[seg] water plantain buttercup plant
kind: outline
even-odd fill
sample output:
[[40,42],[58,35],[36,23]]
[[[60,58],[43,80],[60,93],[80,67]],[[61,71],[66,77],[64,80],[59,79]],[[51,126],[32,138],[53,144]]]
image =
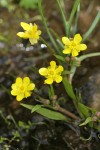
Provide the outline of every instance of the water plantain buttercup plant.
[[[94,29],[99,21],[100,16],[100,12],[99,11],[93,22],[88,30],[83,36],[79,33],[78,33],[74,30],[71,31],[72,22],[75,20],[75,24],[73,28],[76,29],[78,25],[78,15],[80,7],[80,0],[75,0],[71,13],[69,18],[66,18],[65,12],[61,6],[61,1],[59,0],[54,1],[57,3],[59,11],[60,11],[63,24],[65,30],[65,34],[63,37],[59,37],[57,33],[52,29],[53,32],[50,31],[52,30],[48,27],[46,19],[44,16],[42,4],[42,0],[39,0],[38,3],[39,12],[45,29],[49,37],[50,41],[50,42],[44,41],[46,40],[42,37],[42,33],[40,29],[38,29],[38,25],[36,24],[21,22],[21,25],[25,32],[21,32],[17,33],[18,36],[25,39],[29,39],[30,44],[32,45],[37,44],[40,39],[47,47],[49,51],[55,58],[55,60],[50,60],[52,61],[48,62],[48,66],[42,66],[40,67],[38,72],[42,77],[43,75],[44,85],[45,83],[48,87],[48,99],[45,99],[45,98],[38,95],[35,83],[34,82],[36,81],[31,81],[28,77],[20,78],[22,77],[17,77],[15,83],[10,87],[12,88],[11,93],[14,97],[15,95],[17,101],[21,101],[24,99],[28,97],[32,94],[36,96],[39,100],[40,103],[36,105],[31,105],[23,103],[19,103],[25,108],[30,109],[31,113],[36,112],[50,119],[57,120],[61,120],[66,122],[70,124],[71,123],[77,122],[78,127],[79,126],[83,126],[87,125],[90,129],[100,130],[100,112],[87,106],[82,103],[82,100],[80,94],[76,93],[75,92],[73,88],[72,81],[73,78],[76,71],[76,68],[80,66],[81,62],[85,59],[89,57],[98,56],[100,56],[100,52],[84,54],[84,51],[87,51],[87,46],[85,42],[91,34]],[[60,106],[59,102],[57,99],[57,95],[55,95],[55,91],[54,84],[58,84],[59,90],[62,83],[67,95],[69,96],[72,101],[77,112],[78,113],[73,113]],[[83,52],[83,55],[79,56],[81,51]],[[48,44],[51,42],[52,43],[52,47]],[[71,37],[71,32],[75,35]]]

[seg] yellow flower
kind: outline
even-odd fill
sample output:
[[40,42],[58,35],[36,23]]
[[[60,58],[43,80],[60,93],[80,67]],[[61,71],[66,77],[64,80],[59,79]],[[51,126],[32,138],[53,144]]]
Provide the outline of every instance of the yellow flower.
[[17,77],[16,81],[13,85],[12,83],[11,89],[12,87],[11,94],[14,96],[18,96],[16,97],[17,101],[20,101],[24,98],[28,98],[27,97],[31,96],[31,91],[35,88],[35,84],[30,82],[30,81],[29,77],[25,77],[22,79],[21,77]]
[[62,66],[61,65],[57,66],[55,61],[51,61],[50,64],[51,65],[46,68],[40,68],[39,70],[39,74],[45,77],[47,79],[43,82],[46,84],[52,84],[55,80],[55,82],[60,83],[62,80],[61,72],[64,70]]
[[82,38],[80,34],[76,34],[73,39],[69,39],[68,37],[62,37],[62,42],[64,43],[65,47],[63,51],[64,54],[72,54],[73,57],[77,56],[78,54],[79,56],[79,52],[87,49],[87,46],[85,44],[81,44]]
[[31,22],[30,24],[23,22],[21,22],[21,24],[22,28],[26,31],[24,32],[18,32],[17,35],[22,38],[27,39],[29,38],[30,43],[33,45],[37,43],[39,39],[40,34],[41,36],[41,32],[42,31],[38,30],[37,24],[36,26],[35,22],[33,26]]

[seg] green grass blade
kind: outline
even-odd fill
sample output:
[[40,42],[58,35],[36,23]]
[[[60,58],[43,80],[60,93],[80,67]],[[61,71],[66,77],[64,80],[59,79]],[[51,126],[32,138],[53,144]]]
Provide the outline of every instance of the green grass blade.
[[66,36],[67,34],[67,23],[66,18],[64,12],[62,8],[59,0],[56,0],[57,3],[62,17],[62,20],[64,25]]
[[77,58],[79,59],[77,60],[82,61],[87,58],[91,57],[100,56],[100,52],[97,52],[95,53],[86,54]]
[[99,23],[100,19],[100,11],[99,11],[94,20],[92,24],[88,30],[84,35],[83,37],[83,41],[85,41],[91,34],[95,28],[98,23]]
[[70,35],[70,31],[73,19],[75,14],[77,10],[78,5],[80,4],[80,0],[76,0],[72,9],[70,17],[68,22],[67,29],[67,34],[68,38]]
[[74,35],[76,34],[77,30],[78,22],[80,10],[80,3],[77,8],[76,18],[75,19],[75,23],[73,31]]

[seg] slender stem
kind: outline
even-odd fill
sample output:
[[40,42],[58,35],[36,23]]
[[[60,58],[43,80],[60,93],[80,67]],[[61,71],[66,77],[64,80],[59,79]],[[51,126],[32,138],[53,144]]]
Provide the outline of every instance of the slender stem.
[[55,52],[45,40],[41,37],[40,36],[40,40],[47,46],[51,53],[52,54],[56,53]]
[[57,3],[61,14],[64,26],[66,34],[67,36],[67,24],[65,15],[60,3],[59,0],[56,0]]
[[43,9],[41,4],[42,2],[42,0],[39,0],[38,3],[39,11],[44,25],[50,39],[52,43],[56,50],[58,49],[58,47],[55,41],[50,32],[49,28],[48,28],[46,20],[43,13]]
[[64,114],[65,114],[74,119],[79,120],[80,118],[74,114],[61,107],[58,105],[56,108],[56,110]]
[[51,91],[51,97],[55,95],[53,85],[51,83],[50,87]]

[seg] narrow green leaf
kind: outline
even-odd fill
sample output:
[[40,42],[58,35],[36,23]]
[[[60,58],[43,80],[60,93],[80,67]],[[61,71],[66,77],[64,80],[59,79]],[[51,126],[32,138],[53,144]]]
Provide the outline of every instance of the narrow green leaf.
[[32,110],[34,106],[32,105],[21,103],[20,104],[20,105],[30,110]]
[[80,3],[77,8],[77,11],[75,20],[75,24],[73,30],[74,35],[75,35],[78,29],[77,26],[78,26],[78,22],[80,10]]
[[83,41],[84,42],[91,34],[95,28],[96,26],[100,21],[100,11],[99,11],[94,20],[92,23],[93,24],[89,27],[88,31],[84,34],[82,42]]
[[[41,108],[43,107],[40,108],[36,110],[35,111],[40,114],[50,119],[56,120],[60,120],[67,121],[67,117],[66,117],[62,114],[58,112],[45,108]],[[21,103],[22,106],[30,110],[32,110],[35,106],[34,105],[30,105]]]
[[75,14],[77,10],[78,5],[80,4],[80,0],[76,0],[72,9],[70,17],[68,22],[67,29],[67,34],[68,38],[70,35],[70,31],[73,19]]
[[77,58],[79,61],[82,61],[87,58],[91,57],[100,56],[100,52],[95,52],[97,53],[92,53],[83,55]]
[[67,25],[66,18],[64,12],[64,10],[62,8],[59,0],[56,0],[57,3],[62,17],[63,24],[65,29],[66,34],[67,36]]
[[36,112],[50,119],[57,120],[62,120],[67,121],[67,118],[62,114],[58,112],[45,108],[41,108],[36,111]]
[[83,104],[82,103],[78,103],[78,108],[85,118],[89,117],[90,116],[88,108]]
[[88,117],[84,122],[79,125],[80,126],[86,125],[87,124],[91,122],[92,122],[92,117]]
[[64,62],[65,62],[65,58],[59,55],[54,55],[56,58]]
[[74,93],[73,88],[72,86],[66,78],[63,78],[63,84],[67,93],[69,96],[70,97],[74,100],[76,100],[76,97]]

